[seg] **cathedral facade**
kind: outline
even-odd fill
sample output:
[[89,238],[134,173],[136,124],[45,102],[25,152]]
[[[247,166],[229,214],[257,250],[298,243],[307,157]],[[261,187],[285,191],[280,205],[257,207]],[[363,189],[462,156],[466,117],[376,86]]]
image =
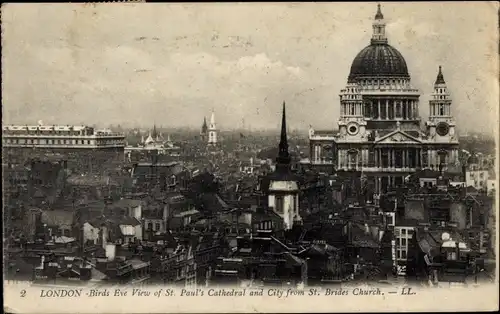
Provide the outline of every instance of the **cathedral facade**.
[[390,186],[396,186],[403,183],[405,177],[421,169],[447,170],[450,166],[458,164],[458,138],[455,132],[455,122],[451,110],[452,103],[440,66],[434,85],[434,92],[429,103],[429,118],[423,126],[419,113],[419,90],[413,87],[405,59],[400,52],[389,44],[385,30],[386,24],[379,4],[372,27],[373,32],[370,44],[359,52],[352,64],[346,87],[340,91],[340,117],[338,123],[338,131],[317,131],[311,127],[309,131],[310,151],[310,166],[320,171],[330,172],[335,171],[357,171],[363,173],[373,185],[376,192],[380,193]]

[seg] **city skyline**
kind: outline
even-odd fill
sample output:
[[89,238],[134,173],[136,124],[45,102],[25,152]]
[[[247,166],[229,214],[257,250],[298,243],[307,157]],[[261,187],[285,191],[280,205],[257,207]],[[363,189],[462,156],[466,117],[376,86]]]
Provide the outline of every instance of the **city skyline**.
[[[287,103],[289,127],[305,131],[310,124],[323,128],[335,129],[339,113],[339,92],[345,85],[349,69],[356,52],[369,44],[375,4],[326,4],[216,4],[198,5],[180,4],[143,6],[137,11],[138,3],[113,8],[107,4],[46,6],[42,5],[19,6],[11,4],[3,7],[4,27],[3,93],[4,101],[4,123],[33,124],[42,119],[46,124],[86,124],[134,126],[162,125],[174,128],[181,127],[198,128],[213,109],[220,129],[242,129],[242,118],[251,129],[278,129],[278,119],[282,101]],[[453,99],[452,109],[456,117],[459,134],[469,131],[493,133],[497,122],[498,86],[497,82],[498,64],[496,57],[497,38],[485,35],[496,31],[498,16],[489,3],[381,3],[386,17],[389,42],[406,57],[413,85],[421,91],[419,111],[423,121],[427,116],[428,102],[440,64]],[[463,17],[464,9],[472,14]],[[43,32],[36,26],[44,24]]]

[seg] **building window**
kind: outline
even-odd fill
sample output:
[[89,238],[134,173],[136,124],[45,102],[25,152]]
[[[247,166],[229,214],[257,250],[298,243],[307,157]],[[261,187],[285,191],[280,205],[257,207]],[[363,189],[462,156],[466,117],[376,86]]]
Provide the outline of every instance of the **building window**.
[[448,252],[447,256],[448,260],[455,260],[457,259],[456,252]]
[[155,228],[156,231],[160,231],[161,228],[160,223],[156,223]]
[[401,258],[406,259],[407,257],[407,251],[405,250],[401,250]]
[[402,238],[401,241],[401,246],[402,246],[406,247],[407,243],[407,239],[406,238]]
[[399,118],[402,116],[402,112],[401,103],[397,102],[399,103],[396,103],[396,117]]
[[276,211],[279,213],[283,213],[284,211],[284,201],[283,196],[276,196],[275,204],[276,206]]
[[349,152],[348,167],[350,169],[356,169],[357,167],[357,154],[358,156],[357,152]]

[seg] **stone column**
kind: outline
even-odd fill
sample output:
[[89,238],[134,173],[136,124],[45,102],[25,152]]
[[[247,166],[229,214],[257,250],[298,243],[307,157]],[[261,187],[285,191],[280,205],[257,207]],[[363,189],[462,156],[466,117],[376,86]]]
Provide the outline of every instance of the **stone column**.
[[337,153],[337,169],[340,169],[341,167],[341,163],[342,157],[341,152],[343,151],[339,149]]
[[382,167],[382,157],[381,148],[379,148],[375,151],[377,152],[376,156],[377,154],[377,167]]
[[391,148],[387,148],[387,153],[388,159],[387,157],[388,164],[387,162],[387,167],[390,168],[392,167],[392,150]]
[[389,118],[389,101],[387,98],[386,103],[386,120],[390,119]]
[[416,167],[422,167],[421,162],[422,158],[421,160],[421,148],[418,148],[416,151],[416,161],[415,163]]
[[431,151],[430,149],[427,149],[427,167],[429,167],[430,169],[431,163],[431,158],[432,160]]
[[390,148],[386,148],[388,158],[386,159],[388,160],[387,167],[390,168],[392,164],[392,153]]
[[419,165],[420,154],[420,150],[421,149],[417,148],[415,150],[415,164],[414,162],[415,167],[418,167]]

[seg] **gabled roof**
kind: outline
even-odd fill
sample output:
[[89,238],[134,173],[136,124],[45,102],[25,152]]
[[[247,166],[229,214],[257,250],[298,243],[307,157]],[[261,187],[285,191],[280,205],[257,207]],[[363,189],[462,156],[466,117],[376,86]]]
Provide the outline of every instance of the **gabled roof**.
[[379,144],[384,143],[392,143],[390,144],[399,143],[421,143],[421,140],[404,132],[400,130],[396,130],[392,132],[383,136],[375,141],[375,143]]
[[127,225],[136,226],[141,224],[141,222],[135,218],[134,217],[126,216],[124,217],[120,217],[122,218],[115,220],[121,225]]

